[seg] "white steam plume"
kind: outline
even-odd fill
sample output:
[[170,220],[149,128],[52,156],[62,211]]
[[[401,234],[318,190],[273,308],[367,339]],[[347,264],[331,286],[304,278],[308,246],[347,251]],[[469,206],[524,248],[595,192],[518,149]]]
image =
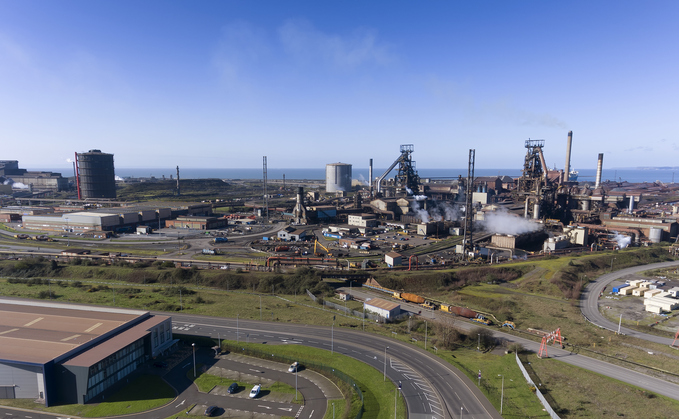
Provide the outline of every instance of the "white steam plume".
[[359,179],[358,179],[363,185],[368,186],[369,186],[369,182],[366,180],[362,174],[359,174]]
[[536,231],[541,229],[541,225],[529,219],[523,218],[505,211],[497,211],[485,214],[485,220],[481,223],[485,229],[489,232],[498,234],[517,235]]
[[617,242],[618,246],[619,249],[623,249],[629,246],[631,242],[631,237],[623,235],[617,232],[613,232],[616,234],[613,238],[613,240]]
[[423,224],[424,223],[428,223],[430,218],[429,213],[425,210],[420,208],[420,204],[416,201],[412,201],[411,206],[412,210],[419,216]]

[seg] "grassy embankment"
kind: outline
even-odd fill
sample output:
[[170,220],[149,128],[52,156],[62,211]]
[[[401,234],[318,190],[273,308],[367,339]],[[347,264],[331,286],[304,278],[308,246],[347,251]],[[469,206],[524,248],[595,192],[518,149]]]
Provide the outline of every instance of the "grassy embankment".
[[[660,357],[649,358],[643,349],[650,347],[658,354],[669,349],[653,346],[647,342],[633,340],[641,349],[621,346],[620,343],[629,342],[631,338],[609,334],[584,322],[573,299],[566,298],[562,289],[564,283],[583,283],[609,268],[612,254],[599,254],[574,257],[523,262],[491,268],[470,268],[453,271],[429,273],[390,273],[378,276],[388,287],[391,280],[407,290],[415,291],[412,287],[419,285],[417,292],[451,302],[494,313],[499,317],[513,319],[522,330],[532,326],[547,331],[560,326],[565,337],[582,348],[590,348],[607,355],[616,355],[654,366],[672,368],[675,363],[669,364]],[[187,311],[204,314],[259,319],[259,296],[240,293],[233,294],[211,289],[197,289],[197,293],[188,298]],[[288,302],[269,296],[262,297],[264,318],[270,321],[270,310],[275,311],[274,320],[329,325],[335,312],[319,316],[322,311],[305,297],[287,295]],[[422,346],[423,327],[421,323],[413,322],[412,332],[408,334],[404,323],[385,327],[368,323],[365,329],[384,334],[398,333],[397,338],[409,340],[411,336],[419,337],[417,344]],[[617,267],[660,261],[648,253],[655,249],[635,249],[615,253]],[[7,284],[1,288],[4,295],[11,292],[18,296],[34,297],[39,289],[46,289],[44,285],[31,287],[24,284]],[[179,297],[149,293],[148,303],[163,299],[174,307]],[[126,304],[140,308],[146,297],[126,295]],[[72,295],[64,294],[64,298],[74,301],[81,295],[94,294],[75,291]],[[360,320],[342,319],[346,326],[360,327]],[[262,288],[267,289],[272,274],[254,276],[267,283]],[[653,401],[644,397],[637,397],[636,403],[643,406]],[[432,345],[439,338],[434,330],[428,329]],[[467,358],[462,356],[463,348],[454,352],[456,359]],[[462,341],[461,347],[476,347],[469,342]],[[135,284],[134,288],[141,288],[145,294],[149,288]],[[193,303],[191,299],[199,297],[206,302]],[[291,276],[277,275],[284,281]],[[296,303],[312,305],[307,308]],[[493,387],[498,392],[499,383]],[[577,373],[571,379],[577,381]]]
[[138,377],[129,384],[114,394],[105,402],[80,405],[76,404],[47,407],[35,403],[31,400],[21,399],[0,399],[0,404],[27,409],[47,412],[57,415],[62,415],[86,417],[105,417],[144,412],[165,405],[175,398],[174,390],[158,376],[148,375]]

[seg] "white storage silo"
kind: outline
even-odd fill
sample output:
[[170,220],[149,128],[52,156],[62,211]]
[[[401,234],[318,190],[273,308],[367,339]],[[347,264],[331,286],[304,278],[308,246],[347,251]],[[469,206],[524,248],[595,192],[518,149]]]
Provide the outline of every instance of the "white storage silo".
[[352,169],[352,165],[343,163],[326,164],[326,192],[330,193],[334,192],[343,191],[347,192],[351,191]]

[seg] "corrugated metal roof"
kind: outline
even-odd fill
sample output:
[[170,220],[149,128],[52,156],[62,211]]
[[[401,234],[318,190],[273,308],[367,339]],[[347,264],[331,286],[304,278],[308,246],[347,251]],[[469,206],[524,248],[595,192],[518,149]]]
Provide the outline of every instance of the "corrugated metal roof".
[[373,298],[368,301],[365,304],[373,307],[389,311],[391,311],[395,309],[400,308],[400,304],[388,301],[378,298]]
[[88,367],[111,355],[150,333],[150,329],[168,319],[170,317],[164,316],[154,316],[131,328],[89,349],[64,363],[64,365],[73,366],[79,366]]

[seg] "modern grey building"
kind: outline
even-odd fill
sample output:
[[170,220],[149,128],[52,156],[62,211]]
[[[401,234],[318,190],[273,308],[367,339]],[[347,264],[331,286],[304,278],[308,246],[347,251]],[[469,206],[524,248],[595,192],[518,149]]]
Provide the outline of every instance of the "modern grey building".
[[81,404],[101,399],[106,390],[130,375],[143,363],[171,349],[178,342],[172,338],[171,318],[166,316],[156,316],[144,311],[129,310],[21,300],[0,300],[0,398],[23,398],[43,401],[46,406],[77,403]]

